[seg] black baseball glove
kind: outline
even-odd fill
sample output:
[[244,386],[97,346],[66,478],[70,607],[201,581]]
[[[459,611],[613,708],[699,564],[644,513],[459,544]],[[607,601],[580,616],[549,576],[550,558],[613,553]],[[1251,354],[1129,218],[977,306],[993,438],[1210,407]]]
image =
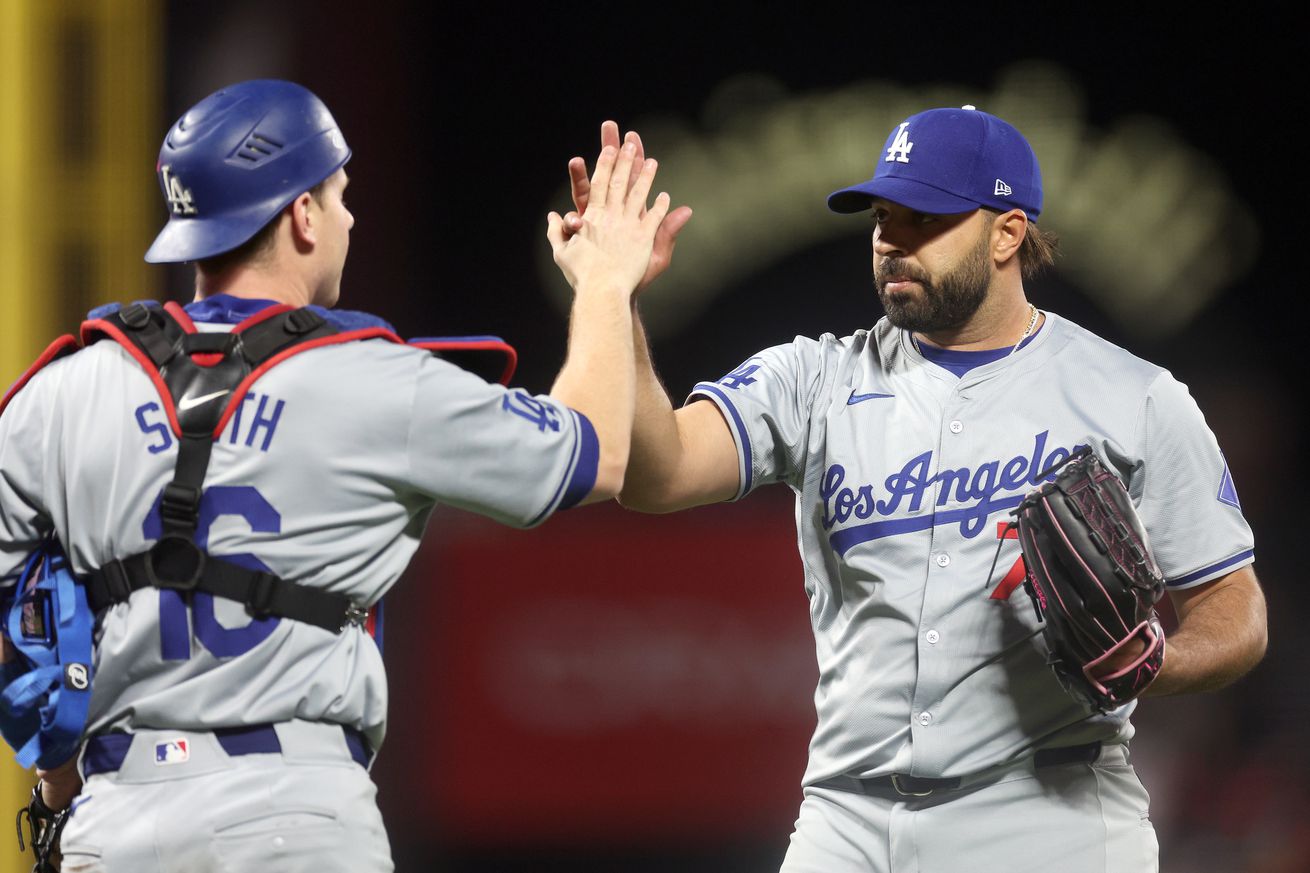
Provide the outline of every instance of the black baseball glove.
[[1068,692],[1101,712],[1109,712],[1141,694],[1160,672],[1164,657],[1164,635],[1154,605],[1164,592],[1164,579],[1150,551],[1147,535],[1123,484],[1115,474],[1105,468],[1090,448],[1083,448],[1057,469],[1057,477],[1029,493],[1014,511],[1026,572],[1025,586],[1037,611],[1052,668]]
[[69,814],[69,809],[53,810],[44,801],[41,790],[41,784],[38,780],[27,806],[19,810],[16,822],[20,852],[24,850],[24,818],[26,818],[29,844],[35,855],[35,862],[31,873],[58,873],[60,860],[59,838]]

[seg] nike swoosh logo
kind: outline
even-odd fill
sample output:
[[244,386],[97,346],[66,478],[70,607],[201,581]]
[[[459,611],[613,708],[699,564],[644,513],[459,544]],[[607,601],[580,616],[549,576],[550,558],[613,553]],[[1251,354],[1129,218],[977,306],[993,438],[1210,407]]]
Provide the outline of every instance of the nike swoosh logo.
[[895,396],[894,394],[873,393],[863,394],[856,394],[853,390],[847,401],[847,405],[853,405],[867,400],[881,398],[891,398]]
[[199,405],[230,393],[230,389],[225,389],[196,397],[187,397],[182,399],[178,404],[179,411],[186,411]]

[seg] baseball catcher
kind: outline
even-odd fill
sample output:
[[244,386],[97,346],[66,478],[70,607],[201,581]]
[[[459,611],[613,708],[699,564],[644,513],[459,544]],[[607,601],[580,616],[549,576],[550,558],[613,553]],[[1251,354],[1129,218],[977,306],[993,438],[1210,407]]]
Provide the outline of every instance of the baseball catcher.
[[1089,448],[1083,448],[1062,465],[1056,477],[1028,494],[1014,512],[1026,571],[1025,585],[1038,615],[1054,673],[1069,692],[1101,712],[1109,712],[1141,694],[1160,672],[1164,657],[1164,635],[1154,605],[1163,595],[1165,581],[1150,551],[1147,534],[1120,479],[1105,467]]

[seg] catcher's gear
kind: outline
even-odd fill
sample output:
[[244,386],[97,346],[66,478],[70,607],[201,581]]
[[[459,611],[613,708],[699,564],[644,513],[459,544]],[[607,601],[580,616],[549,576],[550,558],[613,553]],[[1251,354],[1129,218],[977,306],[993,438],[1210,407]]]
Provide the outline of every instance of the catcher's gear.
[[[1014,512],[1026,571],[1025,586],[1035,607],[1049,653],[1049,662],[1067,691],[1101,712],[1110,712],[1141,694],[1160,672],[1164,656],[1164,636],[1154,605],[1164,592],[1164,579],[1150,551],[1147,534],[1121,481],[1086,447],[1057,468],[1058,476],[1026,495]],[[1125,664],[1134,643],[1141,643],[1142,651]]]
[[250,80],[219,90],[195,105],[172,126],[161,147],[156,170],[171,217],[144,257],[151,263],[201,260],[231,250],[249,240],[295,198],[324,181],[347,162],[352,154],[328,108],[311,92],[298,84],[277,80]]
[[59,543],[52,538],[44,542],[28,559],[17,583],[0,598],[4,646],[3,689],[0,693],[0,728],[7,743],[14,749],[19,766],[48,769],[63,763],[77,753],[88,712],[93,674],[92,655],[93,617],[83,585],[73,576]]
[[28,805],[17,812],[16,823],[20,851],[24,851],[24,816],[27,820],[28,842],[35,855],[35,862],[31,873],[57,873],[59,857],[59,838],[69,814],[69,809],[53,810],[45,803],[41,793],[41,782],[34,786]]

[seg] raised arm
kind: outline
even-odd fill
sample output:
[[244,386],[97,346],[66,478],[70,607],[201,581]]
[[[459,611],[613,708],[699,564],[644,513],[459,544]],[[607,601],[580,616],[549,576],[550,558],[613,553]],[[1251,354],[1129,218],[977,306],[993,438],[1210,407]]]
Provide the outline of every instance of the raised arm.
[[628,461],[634,403],[632,294],[648,265],[655,233],[668,211],[669,196],[661,192],[648,212],[645,205],[657,168],[654,160],[643,160],[634,182],[629,182],[636,159],[636,148],[630,143],[619,149],[608,145],[602,152],[590,185],[591,202],[584,220],[566,237],[563,218],[553,211],[548,217],[548,237],[556,262],[574,290],[567,358],[550,392],[555,399],[585,415],[594,426],[601,451],[596,482],[583,503],[612,498],[621,490]]
[[624,487],[618,499],[624,506],[643,512],[662,513],[730,499],[739,488],[738,457],[733,438],[725,420],[715,404],[702,401],[674,410],[669,396],[655,371],[646,335],[639,318],[634,318],[633,340],[636,368],[636,405],[631,454]]
[[[731,432],[715,404],[701,401],[675,411],[669,397],[654,368],[645,331],[639,317],[634,296],[632,343],[635,365],[635,410],[631,452],[620,500],[623,505],[643,512],[666,512],[732,498],[739,486],[738,460]],[[669,267],[678,234],[691,218],[692,210],[684,205],[668,213],[656,233],[649,264],[637,287],[639,293]],[[594,204],[595,181],[588,178],[584,158],[574,157],[568,167],[575,211],[566,215],[564,233],[576,232]],[[619,147],[619,127],[611,120],[601,124],[601,151]],[[624,147],[634,147],[636,160],[644,158],[643,142],[634,130],[624,136]],[[635,184],[636,176],[629,174],[629,184]],[[612,178],[623,178],[617,171]]]

